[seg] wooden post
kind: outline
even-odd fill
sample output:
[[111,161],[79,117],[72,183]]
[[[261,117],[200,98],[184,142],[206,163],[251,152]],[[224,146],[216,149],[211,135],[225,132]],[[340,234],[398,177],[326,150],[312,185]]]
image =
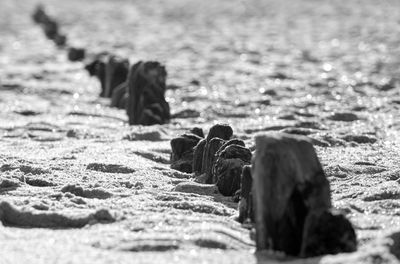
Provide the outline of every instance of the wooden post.
[[292,135],[281,133],[271,133],[256,136],[256,152],[252,168],[254,191],[253,197],[255,205],[256,237],[257,250],[271,249],[284,252],[290,255],[299,255],[303,237],[303,229],[306,216],[311,212],[319,210],[326,210],[331,207],[330,190],[329,185],[310,140],[304,136]]

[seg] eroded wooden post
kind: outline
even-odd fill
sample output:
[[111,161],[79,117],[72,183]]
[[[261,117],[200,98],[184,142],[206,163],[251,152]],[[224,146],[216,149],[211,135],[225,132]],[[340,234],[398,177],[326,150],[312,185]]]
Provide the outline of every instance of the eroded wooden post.
[[169,121],[170,117],[170,113],[169,104],[165,101],[166,79],[167,74],[165,68],[160,63],[152,61],[146,62],[140,61],[132,66],[128,75],[128,88],[129,96],[127,110],[130,125],[139,124],[144,125],[163,124]]
[[[290,255],[302,255],[302,244],[309,244],[307,241],[316,235],[312,232],[314,224],[305,222],[315,220],[314,214],[318,216],[323,212],[330,212],[331,204],[330,187],[311,142],[307,137],[280,133],[269,133],[256,136],[256,153],[252,163],[253,188],[253,199],[255,206],[256,240],[257,250],[271,249],[284,252]],[[324,241],[320,241],[320,248],[328,248],[316,252],[324,254],[328,254],[332,248],[325,245]],[[335,246],[345,251],[347,247],[339,240]],[[342,229],[338,227],[336,232],[349,232],[348,228]],[[311,226],[304,233],[304,225]],[[333,217],[324,219],[338,219]],[[313,252],[311,249],[306,252]]]

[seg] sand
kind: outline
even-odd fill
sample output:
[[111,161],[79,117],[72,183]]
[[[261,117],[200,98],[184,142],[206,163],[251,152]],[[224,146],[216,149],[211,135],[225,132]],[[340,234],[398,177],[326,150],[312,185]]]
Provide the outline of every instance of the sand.
[[[174,117],[169,124],[149,127],[128,126],[126,112],[108,107],[110,100],[98,97],[100,85],[83,70],[83,63],[68,63],[65,51],[55,47],[29,17],[37,1],[19,0],[1,0],[0,7],[0,217],[0,263],[280,263],[397,263],[400,256],[400,195],[399,84],[395,78],[399,76],[399,3],[395,1],[318,1],[300,0],[286,5],[277,1],[239,0],[135,1],[75,0],[65,1],[43,0],[48,12],[58,20],[71,45],[85,47],[89,52],[112,51],[131,60],[158,60],[167,65],[169,89],[166,94]],[[359,245],[358,252],[306,259],[289,258],[273,253],[256,254],[249,230],[236,222],[237,206],[231,198],[220,195],[215,186],[195,183],[190,175],[169,169],[170,139],[195,126],[206,130],[218,121],[233,125],[235,135],[253,148],[255,135],[264,131],[282,131],[307,135],[314,140],[315,147],[331,186],[334,207],[344,212],[356,229]]]

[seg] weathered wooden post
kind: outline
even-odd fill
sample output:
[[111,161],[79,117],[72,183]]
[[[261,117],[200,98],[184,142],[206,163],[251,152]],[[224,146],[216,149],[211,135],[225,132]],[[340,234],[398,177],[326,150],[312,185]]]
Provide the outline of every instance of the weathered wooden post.
[[71,47],[68,49],[68,53],[67,56],[69,60],[73,62],[77,61],[81,61],[85,58],[85,54],[86,52],[84,48],[79,48]]
[[128,97],[128,90],[127,83],[126,81],[120,84],[113,90],[111,98],[111,102],[110,106],[113,107],[115,107],[121,109],[126,109],[127,105]]
[[193,134],[185,134],[173,139],[170,141],[172,151],[171,158],[171,168],[184,172],[188,173],[192,173],[192,169],[193,157],[194,148],[202,138],[197,135]]
[[163,66],[158,62],[151,61],[145,62],[140,61],[133,65],[130,70],[128,76],[128,87],[129,97],[127,109],[127,113],[129,117],[129,125],[139,124],[144,125],[163,124],[169,121],[170,117],[170,113],[169,104],[165,101],[166,81],[167,73],[164,66]]
[[214,181],[216,184],[220,193],[226,196],[233,196],[240,187],[241,178],[242,172],[243,167],[250,164],[252,155],[249,149],[239,145],[232,144],[227,146],[219,151],[214,164],[213,170]]
[[129,60],[113,55],[109,55],[107,63],[106,61],[105,70],[105,78],[104,97],[108,98],[112,97],[113,90],[119,85],[127,80],[127,77],[129,69]]
[[246,220],[250,220],[250,222],[254,222],[254,210],[252,194],[252,181],[253,183],[251,172],[251,165],[247,165],[243,167],[241,178],[240,191],[240,200],[238,206],[239,215],[238,220],[240,223],[244,223]]
[[[212,167],[214,159],[214,155],[225,142],[225,141],[230,139],[233,134],[233,129],[229,125],[225,124],[216,124],[210,128],[208,135],[207,135],[203,153],[201,173],[206,173],[206,183],[212,184],[216,182],[213,182],[212,171]],[[217,139],[212,142],[213,138],[217,138]]]
[[[330,186],[310,140],[306,137],[281,133],[269,133],[256,136],[256,153],[252,165],[253,187],[253,200],[255,205],[256,241],[257,250],[270,249],[283,252],[290,255],[305,256],[334,253],[341,251],[347,252],[355,250],[356,241],[353,229],[347,219],[327,216],[332,215],[330,211],[331,207]],[[327,239],[313,243],[308,241],[315,239],[318,222],[314,219],[324,219],[328,221],[335,220],[337,225],[330,225],[331,230],[326,232]],[[333,245],[326,242],[337,236],[342,236],[348,238],[344,241],[337,239]],[[319,248],[310,248],[310,244]]]

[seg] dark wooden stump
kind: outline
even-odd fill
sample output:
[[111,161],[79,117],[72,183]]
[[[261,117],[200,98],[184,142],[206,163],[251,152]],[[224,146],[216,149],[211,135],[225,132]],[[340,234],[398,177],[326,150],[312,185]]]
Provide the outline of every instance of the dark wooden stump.
[[57,47],[61,48],[65,46],[66,46],[67,42],[67,37],[65,35],[59,34],[55,36],[53,40]]
[[126,109],[127,105],[128,97],[128,91],[127,82],[123,82],[114,89],[112,93],[111,100],[111,107],[115,107],[121,109]]
[[105,93],[106,75],[106,65],[109,54],[98,54],[94,59],[94,60],[85,66],[85,68],[88,72],[90,76],[94,76],[99,80],[101,88],[100,97],[105,97]]
[[343,252],[352,252],[357,250],[357,242],[356,235],[351,223],[345,218],[346,217],[338,212],[330,210],[320,210],[318,211],[314,211],[308,214],[305,222],[301,253],[301,257],[310,257],[327,254],[335,254]]
[[[233,129],[229,125],[225,124],[216,124],[210,128],[209,132],[206,138],[206,142],[203,153],[201,173],[205,173],[206,183],[212,184],[216,182],[213,182],[212,172],[213,162],[215,161],[215,157],[214,157],[216,153],[219,149],[225,142],[225,141],[230,139],[233,133]],[[210,145],[213,138],[218,138],[219,140],[214,142],[213,146]]]
[[193,169],[193,173],[195,173],[195,175],[198,175],[202,173],[203,156],[205,148],[207,142],[206,139],[202,139],[196,146],[194,149],[193,162],[193,166],[192,164]]
[[39,24],[44,24],[47,20],[48,22],[49,18],[45,11],[43,6],[39,4],[40,5],[37,5],[32,15],[32,19],[35,20],[33,21]]
[[290,255],[299,255],[302,247],[304,224],[308,214],[322,210],[327,210],[331,207],[330,188],[320,163],[310,140],[303,136],[280,133],[263,134],[256,137],[256,153],[253,161],[252,172],[254,188],[255,217],[256,223],[256,242],[257,250],[271,249],[284,252]]
[[127,80],[127,78],[129,67],[129,60],[114,55],[110,55],[106,63],[105,68],[105,78],[104,97],[109,98],[111,97],[114,89],[119,85]]
[[132,125],[139,124],[144,125],[163,124],[169,121],[170,117],[170,113],[169,104],[165,101],[166,79],[167,74],[165,68],[160,63],[151,61],[149,62],[144,62],[140,61],[131,67],[128,78],[128,85],[129,97],[127,109],[127,113],[129,117],[129,124]]
[[228,140],[232,137],[233,133],[233,129],[227,124],[217,124],[211,127],[207,136],[207,140],[208,142],[213,138],[217,137],[222,139],[224,140]]
[[242,170],[244,166],[250,164],[251,160],[251,151],[243,146],[233,144],[226,146],[223,150],[217,151],[220,153],[216,156],[216,160],[213,166],[213,182],[216,182],[216,184],[220,193],[226,196],[230,196],[234,195],[236,191],[240,190],[240,184],[241,180]]
[[251,222],[254,222],[254,211],[252,191],[252,183],[253,181],[251,173],[251,165],[247,165],[243,167],[241,178],[240,191],[240,200],[238,206],[239,215],[238,220],[241,224],[248,220]]
[[47,38],[52,40],[57,36],[59,32],[58,31],[58,23],[50,18],[42,24],[42,27],[45,34]]
[[231,139],[227,141],[221,146],[219,150],[216,154],[218,156],[220,155],[220,151],[221,152],[227,147],[231,145],[236,145],[240,146],[245,147],[245,145],[244,141],[236,138],[232,139]]
[[216,156],[215,155],[220,148],[224,143],[225,141],[222,139],[218,137],[214,137],[208,142],[206,144],[204,151],[202,163],[202,171],[205,175],[205,183],[209,184],[216,183],[212,180],[214,179],[212,172],[213,166],[216,160]]
[[193,134],[185,134],[177,138],[172,139],[170,143],[172,148],[171,161],[171,168],[184,172],[188,173],[192,173],[192,169],[193,157],[194,148],[202,138],[198,136]]
[[197,135],[202,138],[204,138],[204,134],[202,128],[196,127],[195,127],[191,129],[190,132],[191,133]]
[[83,48],[76,48],[72,47],[68,49],[68,55],[67,55],[69,60],[73,62],[78,61],[82,61],[85,57],[85,49]]

